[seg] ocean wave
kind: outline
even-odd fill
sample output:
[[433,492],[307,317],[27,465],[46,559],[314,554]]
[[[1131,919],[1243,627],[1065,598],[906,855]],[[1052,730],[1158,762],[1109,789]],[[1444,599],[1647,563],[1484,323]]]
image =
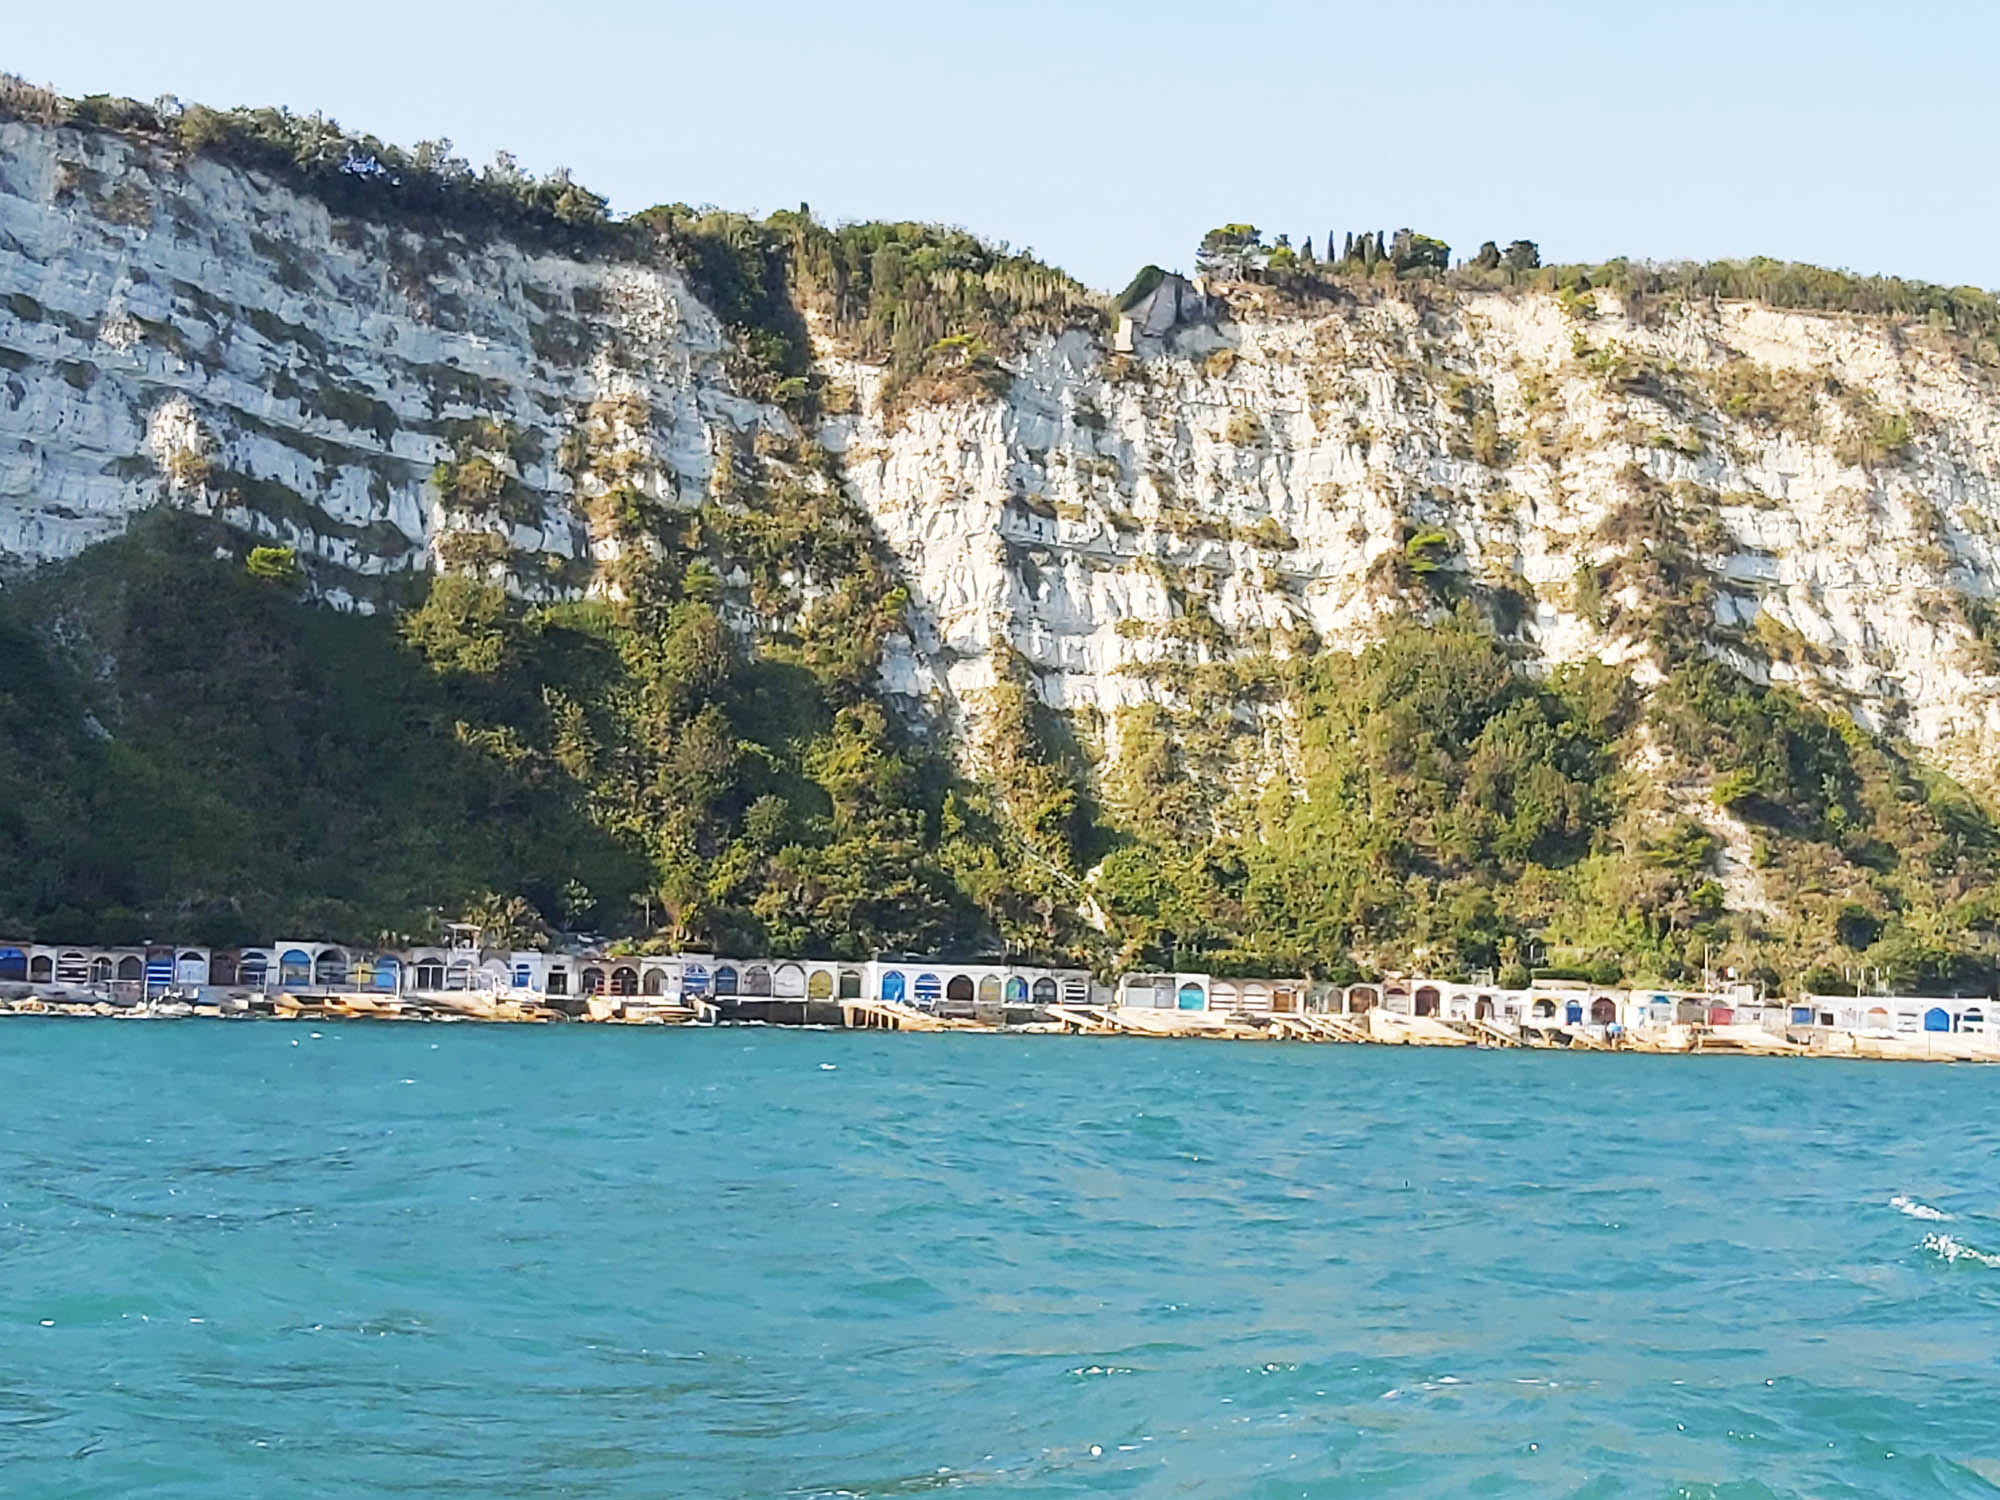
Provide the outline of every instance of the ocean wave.
[[1904,1195],[1898,1195],[1889,1200],[1890,1206],[1909,1217],[1923,1221],[1940,1222],[1951,1221],[1952,1215]]
[[1962,1260],[1994,1269],[2000,1269],[2000,1255],[1989,1254],[1957,1241],[1949,1234],[1933,1233],[1926,1236],[1921,1247],[1935,1254],[1948,1264],[1954,1264]]

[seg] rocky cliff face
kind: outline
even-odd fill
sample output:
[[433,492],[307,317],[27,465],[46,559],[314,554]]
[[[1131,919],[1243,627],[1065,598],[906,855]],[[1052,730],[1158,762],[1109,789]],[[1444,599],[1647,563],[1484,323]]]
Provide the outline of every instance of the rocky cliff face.
[[[1080,334],[1029,349],[1006,401],[918,410],[893,427],[866,416],[837,424],[849,480],[907,564],[944,677],[970,702],[992,681],[992,645],[1005,641],[1030,662],[1048,702],[1106,713],[1157,694],[1192,667],[1317,641],[1348,646],[1366,640],[1382,612],[1422,605],[1454,586],[1500,600],[1503,621],[1548,662],[1596,656],[1651,672],[1648,623],[1667,611],[1751,676],[1784,680],[1926,747],[1964,774],[1990,778],[2000,740],[1996,638],[1978,632],[2000,579],[2000,399],[1991,377],[1908,329],[1745,304],[1654,309],[1637,319],[1603,292],[1583,304],[1538,293],[1275,307],[1256,288],[1233,288],[1229,315],[1115,356]],[[1685,549],[1694,587],[1660,565]],[[870,371],[843,371],[864,392]]]
[[[1129,355],[1085,331],[1035,339],[1014,354],[1006,396],[884,414],[881,372],[822,340],[822,366],[858,399],[818,435],[903,565],[913,597],[908,644],[894,640],[883,670],[896,692],[942,696],[976,730],[982,695],[1019,657],[1042,699],[1116,741],[1117,710],[1142,701],[1232,703],[1245,774],[1284,756],[1284,709],[1251,691],[1259,664],[1306,648],[1363,642],[1383,615],[1469,596],[1539,661],[1602,657],[1648,675],[1663,635],[1692,636],[1751,676],[1787,680],[1990,786],[2000,754],[2000,631],[1986,605],[2000,590],[2000,398],[1992,377],[1917,328],[1744,304],[1626,307],[1607,294],[1362,293],[1302,305],[1232,286],[1217,317],[1141,339]],[[718,452],[791,429],[783,413],[739,394],[721,326],[674,271],[356,222],[259,175],[98,132],[0,124],[0,549],[14,566],[75,554],[155,504],[199,510],[319,559],[316,583],[333,604],[373,609],[410,575],[446,565],[479,571],[532,598],[608,587],[594,566],[618,546],[591,518],[591,500],[620,485],[672,507],[702,503]]]
[[[403,575],[450,560],[485,569],[531,597],[588,588],[594,547],[586,503],[616,477],[670,500],[703,493],[717,436],[784,419],[735,395],[723,374],[725,342],[717,322],[672,271],[535,253],[500,240],[476,242],[335,218],[316,200],[210,160],[181,158],[110,134],[0,124],[0,553],[16,564],[65,557],[123,529],[132,514],[159,503],[188,507],[323,561],[322,586],[332,602],[370,608]],[[471,473],[440,484],[439,465]]]

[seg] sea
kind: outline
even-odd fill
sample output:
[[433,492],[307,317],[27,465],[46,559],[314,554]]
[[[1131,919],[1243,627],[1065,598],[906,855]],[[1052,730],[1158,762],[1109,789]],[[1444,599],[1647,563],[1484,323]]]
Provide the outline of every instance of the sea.
[[0,1023],[0,1487],[6,1497],[843,1497],[1868,1497],[2000,1495],[2000,1070],[1963,1066],[988,1035],[14,1019]]

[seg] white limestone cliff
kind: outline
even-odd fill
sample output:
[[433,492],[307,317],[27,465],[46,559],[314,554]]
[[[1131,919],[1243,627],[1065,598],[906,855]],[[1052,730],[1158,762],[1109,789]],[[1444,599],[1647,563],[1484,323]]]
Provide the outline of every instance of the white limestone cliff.
[[[618,476],[670,504],[705,492],[715,433],[784,419],[737,396],[722,373],[726,346],[719,324],[674,272],[338,219],[315,199],[203,157],[185,158],[106,133],[0,123],[0,558],[22,563],[66,557],[123,529],[134,513],[163,502],[214,515],[369,579],[432,566],[440,540],[453,532],[488,531],[533,566],[512,568],[509,583],[527,594],[581,585],[573,568],[592,548],[580,505],[593,480],[564,439],[596,428],[594,459],[616,451]],[[438,462],[484,451],[533,501],[511,516],[452,509],[430,478]],[[605,415],[640,401],[636,427]],[[518,436],[511,453],[479,445]]]
[[[1230,317],[1147,342],[1122,360],[1079,333],[1036,343],[1004,402],[919,409],[892,423],[876,410],[829,425],[853,487],[902,558],[951,685],[969,703],[992,681],[991,645],[1003,641],[1028,659],[1050,704],[1109,712],[1160,691],[1149,662],[1205,662],[1309,642],[1358,646],[1384,611],[1412,607],[1394,567],[1415,531],[1444,532],[1443,565],[1469,584],[1512,589],[1528,605],[1518,631],[1549,662],[1593,656],[1653,668],[1630,628],[1595,623],[1579,605],[1579,570],[1617,557],[1620,512],[1651,490],[1691,528],[1713,603],[1607,595],[1626,615],[1662,604],[1703,615],[1715,649],[1752,676],[1780,678],[1928,748],[1962,774],[1991,785],[2000,756],[2000,679],[1962,604],[2000,592],[2000,390],[1940,344],[1878,322],[1737,303],[1683,308],[1640,323],[1600,291],[1594,308],[1567,308],[1550,294],[1472,294],[1417,306],[1394,297],[1274,309],[1259,288],[1232,288]],[[1730,399],[1758,410],[1769,387],[1798,405],[1780,422],[1732,413]],[[1903,422],[1909,437],[1891,452],[1864,443],[1870,426]],[[838,375],[866,394],[880,385],[874,372],[834,360]],[[1198,612],[1221,629],[1176,625]]]
[[[823,363],[860,399],[819,434],[906,572],[914,601],[908,641],[892,641],[884,673],[893,691],[943,695],[973,721],[1002,647],[1024,659],[1045,702],[1087,716],[1178,693],[1188,670],[1368,639],[1386,612],[1425,607],[1413,561],[1515,612],[1506,623],[1547,662],[1595,656],[1652,669],[1636,619],[1655,606],[1680,609],[1741,671],[1789,680],[1991,788],[2000,759],[2000,652],[1975,634],[1976,603],[2000,594],[2000,403],[1993,376],[1918,328],[1739,303],[1630,311],[1601,291],[1592,305],[1541,293],[1444,293],[1283,305],[1257,287],[1232,287],[1223,317],[1139,338],[1129,355],[1082,331],[1029,342],[1004,399],[884,412],[884,375],[823,342]],[[341,573],[328,598],[371,608],[398,575],[437,567],[463,532],[495,539],[472,563],[529,597],[604,586],[591,570],[616,544],[591,534],[586,501],[615,477],[674,507],[701,503],[716,452],[751,431],[790,429],[731,383],[723,328],[672,270],[357,222],[262,176],[94,131],[0,124],[0,566],[70,557],[156,504],[184,506],[309,553]],[[1619,562],[1658,548],[1629,518],[1643,500],[1682,527],[1711,599],[1647,599]],[[452,505],[431,476],[436,464],[485,455],[524,497],[507,515]],[[1251,731],[1283,711],[1246,705],[1238,715]]]

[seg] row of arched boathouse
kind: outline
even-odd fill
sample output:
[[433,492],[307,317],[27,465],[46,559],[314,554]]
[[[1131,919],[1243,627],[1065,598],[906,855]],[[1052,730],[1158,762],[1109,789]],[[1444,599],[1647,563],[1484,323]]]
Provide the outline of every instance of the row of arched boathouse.
[[239,947],[46,945],[0,940],[0,985],[85,993],[131,1004],[169,992],[443,994],[479,991],[556,1000],[593,998],[681,1005],[699,1001],[727,1014],[783,1020],[811,1018],[814,1006],[869,1001],[998,1022],[1045,1015],[1051,1007],[1111,1007],[1215,1017],[1308,1014],[1364,1015],[1371,1010],[1450,1024],[1484,1023],[1509,1031],[1532,1029],[1608,1032],[1674,1024],[1750,1024],[1883,1035],[1906,1033],[2000,1035],[2000,1008],[1982,998],[1813,997],[1763,1005],[1741,988],[1724,993],[1607,988],[1563,982],[1519,989],[1412,978],[1337,985],[1298,978],[1229,978],[1201,972],[1127,973],[1107,987],[1082,970],[988,961],[957,962],[921,957],[856,961],[720,956],[711,954],[627,955],[588,949],[573,952],[432,946],[382,950],[303,940]]

